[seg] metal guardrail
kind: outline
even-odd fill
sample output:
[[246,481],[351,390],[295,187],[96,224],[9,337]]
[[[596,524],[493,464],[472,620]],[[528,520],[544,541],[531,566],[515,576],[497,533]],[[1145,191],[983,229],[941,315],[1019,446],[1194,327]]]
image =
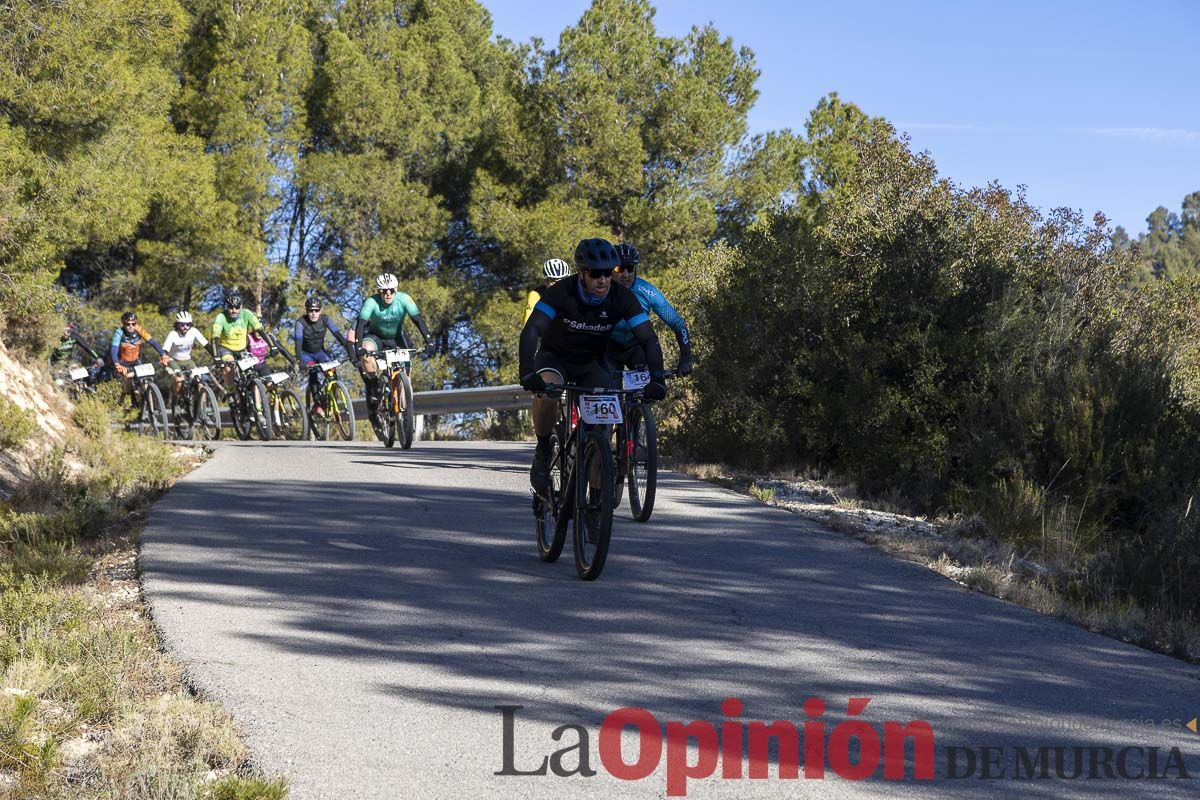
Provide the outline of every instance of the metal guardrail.
[[[529,408],[532,396],[518,385],[505,385],[503,386],[414,392],[413,414],[424,415],[436,415],[508,410]],[[357,414],[360,401],[355,404]],[[365,402],[362,410],[365,414]]]
[[[415,415],[441,415],[530,408],[531,395],[518,385],[414,392],[413,410]],[[352,401],[356,419],[367,419],[366,399],[360,397]],[[230,423],[227,406],[223,404],[221,409],[223,424]]]

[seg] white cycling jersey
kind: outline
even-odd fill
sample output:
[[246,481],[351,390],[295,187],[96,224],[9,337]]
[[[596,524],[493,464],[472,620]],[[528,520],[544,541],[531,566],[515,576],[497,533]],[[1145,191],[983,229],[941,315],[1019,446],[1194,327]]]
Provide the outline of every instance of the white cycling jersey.
[[172,359],[181,360],[187,360],[191,358],[191,351],[197,342],[202,346],[208,346],[208,341],[202,333],[196,328],[192,327],[182,336],[174,329],[168,334],[163,344],[164,350]]

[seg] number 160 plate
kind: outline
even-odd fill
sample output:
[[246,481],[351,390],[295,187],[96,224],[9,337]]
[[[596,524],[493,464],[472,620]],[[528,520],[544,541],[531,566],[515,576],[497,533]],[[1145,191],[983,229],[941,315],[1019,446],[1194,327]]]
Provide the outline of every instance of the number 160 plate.
[[586,424],[618,424],[623,422],[621,407],[617,397],[613,395],[583,395],[580,399],[580,416]]

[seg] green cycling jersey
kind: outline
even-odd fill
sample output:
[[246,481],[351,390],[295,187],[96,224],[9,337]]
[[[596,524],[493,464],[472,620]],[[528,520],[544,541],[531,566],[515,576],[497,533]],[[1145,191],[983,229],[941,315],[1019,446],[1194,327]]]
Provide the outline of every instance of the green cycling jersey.
[[420,311],[410,296],[402,292],[398,292],[390,304],[384,305],[379,294],[371,296],[363,305],[358,318],[365,321],[370,332],[385,339],[397,339],[398,333],[406,317],[419,317]]

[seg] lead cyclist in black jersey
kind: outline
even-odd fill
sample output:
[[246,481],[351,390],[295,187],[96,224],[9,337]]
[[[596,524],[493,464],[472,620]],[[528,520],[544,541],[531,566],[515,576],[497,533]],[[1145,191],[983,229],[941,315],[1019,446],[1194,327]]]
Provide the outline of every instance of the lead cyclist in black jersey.
[[[577,274],[559,281],[543,293],[523,329],[520,340],[520,370],[522,387],[531,392],[543,392],[548,383],[570,383],[611,389],[613,382],[612,368],[605,356],[612,330],[623,319],[645,352],[652,382],[644,389],[646,399],[659,400],[666,396],[662,349],[647,314],[633,293],[613,281],[612,275],[619,262],[619,256],[613,245],[603,238],[582,240],[575,250],[574,259]],[[551,435],[559,413],[557,395],[538,394],[534,399],[533,420],[537,443],[530,474],[531,484],[536,493],[544,494],[550,481]]]

